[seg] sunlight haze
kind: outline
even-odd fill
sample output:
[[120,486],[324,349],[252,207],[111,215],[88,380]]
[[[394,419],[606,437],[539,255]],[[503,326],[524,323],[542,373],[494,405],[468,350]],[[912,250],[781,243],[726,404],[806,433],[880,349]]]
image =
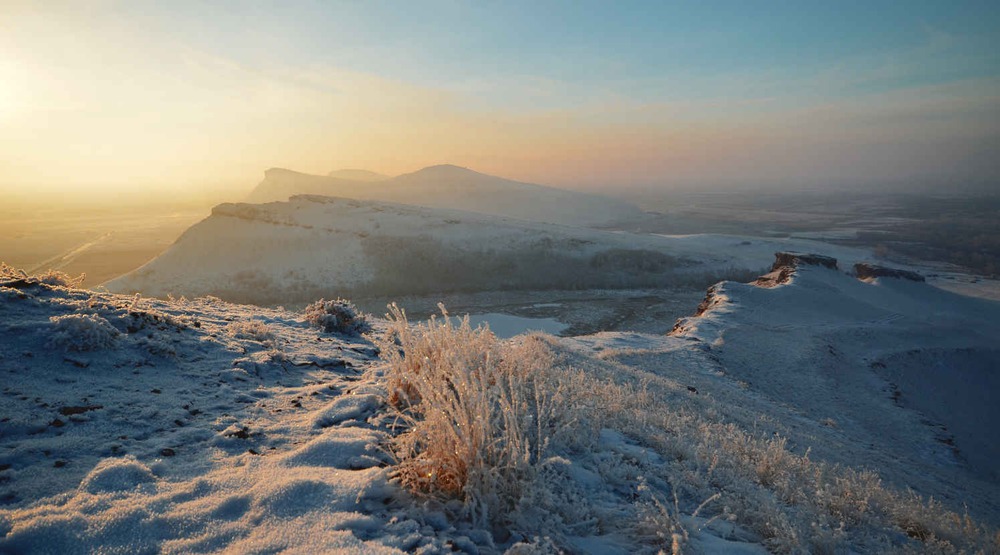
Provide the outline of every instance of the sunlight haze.
[[1000,118],[1000,0],[508,0],[0,0],[0,553],[546,554],[1000,553]]
[[571,188],[787,186],[804,187],[936,181],[994,183],[1000,174],[1000,61],[996,3],[876,2],[847,7],[839,3],[630,3],[626,8],[602,2],[486,5],[445,1],[415,4],[297,2],[288,6],[251,2],[26,2],[2,0],[5,26],[0,46],[0,187],[51,190],[193,192],[208,186],[251,187],[270,166],[318,174],[353,166],[394,176],[436,163],[451,163],[510,178]]

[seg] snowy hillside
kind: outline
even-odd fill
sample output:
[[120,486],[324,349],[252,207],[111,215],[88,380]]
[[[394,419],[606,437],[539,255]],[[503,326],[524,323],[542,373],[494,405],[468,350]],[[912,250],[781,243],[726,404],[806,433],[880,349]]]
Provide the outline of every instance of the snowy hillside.
[[695,317],[680,321],[671,335],[694,341],[711,353],[730,378],[745,382],[750,391],[794,408],[801,418],[826,422],[838,432],[835,440],[814,447],[824,456],[844,463],[864,458],[898,482],[939,499],[963,502],[994,515],[1000,515],[1000,406],[994,397],[1000,389],[1000,303],[957,295],[924,283],[920,275],[864,265],[853,268],[854,277],[836,268],[837,260],[788,253],[776,261],[773,272],[751,284],[725,282],[712,288]]
[[[760,553],[774,551],[996,550],[996,533],[955,512],[967,500],[973,517],[996,523],[994,486],[962,479],[959,466],[914,483],[923,494],[949,493],[944,507],[899,490],[908,463],[889,460],[899,447],[886,440],[867,446],[850,413],[824,411],[823,401],[782,403],[770,398],[766,377],[750,383],[737,380],[731,359],[754,351],[742,341],[721,343],[731,317],[734,339],[762,322],[777,328],[757,331],[761,339],[817,317],[805,308],[782,313],[753,297],[722,292],[757,288],[725,284],[716,290],[715,303],[671,338],[623,333],[561,339],[535,335],[500,342],[487,331],[452,326],[449,319],[414,328],[397,309],[364,337],[316,328],[340,320],[225,303],[211,298],[165,302],[68,288],[64,275],[30,277],[6,268],[0,274],[0,412],[0,552],[341,553],[655,553],[661,550],[703,553]],[[826,306],[857,281],[834,271],[796,268],[789,283],[762,292]],[[933,456],[937,443],[905,425],[912,408],[892,405],[885,412],[912,443],[907,454]],[[910,285],[880,281],[855,286],[893,291],[877,306],[898,306],[905,318],[918,314]],[[995,305],[969,301],[941,315],[980,314],[964,331],[994,320]],[[870,329],[890,325],[880,314],[856,314],[858,299],[874,300],[859,294],[847,298],[839,322],[871,320]],[[882,392],[873,389],[856,403],[863,407]],[[881,472],[893,487],[879,485]]]
[[711,236],[660,236],[619,233],[523,221],[475,213],[317,196],[298,196],[289,201],[263,204],[225,204],[215,207],[211,216],[188,230],[161,256],[131,273],[105,284],[110,291],[163,297],[167,295],[214,295],[227,300],[260,304],[289,304],[305,302],[324,296],[383,296],[452,291],[657,287],[690,282],[702,286],[732,267],[757,272],[766,267],[776,250],[804,248],[852,260],[865,259],[867,252],[810,241]]
[[309,194],[383,201],[429,207],[470,211],[533,221],[575,226],[608,226],[642,217],[642,212],[634,205],[606,197],[509,180],[450,165],[439,165],[392,178],[378,179],[378,174],[356,170],[332,172],[329,177],[310,175],[279,168],[267,170],[263,179],[246,200],[255,203],[287,200],[294,195]]

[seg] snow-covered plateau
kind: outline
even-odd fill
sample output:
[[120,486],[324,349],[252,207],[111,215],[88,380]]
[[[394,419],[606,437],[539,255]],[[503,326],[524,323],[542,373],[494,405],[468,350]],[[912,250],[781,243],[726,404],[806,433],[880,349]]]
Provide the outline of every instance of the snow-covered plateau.
[[296,305],[324,297],[385,297],[446,292],[665,287],[680,284],[708,285],[727,272],[747,273],[747,280],[764,269],[776,250],[805,250],[833,256],[848,265],[871,256],[868,251],[802,239],[779,239],[716,235],[665,236],[615,232],[527,221],[480,213],[333,197],[302,195],[288,201],[259,204],[220,204],[207,219],[191,227],[163,254],[140,268],[105,284],[110,291],[160,297],[213,295],[228,301],[265,305]]
[[[565,338],[533,333],[506,340],[446,317],[414,325],[394,306],[384,319],[354,314],[348,302],[315,304],[301,312],[233,304],[208,296],[165,300],[78,289],[58,273],[32,277],[3,266],[0,288],[0,553],[533,553],[996,552],[1000,551],[997,446],[1000,303],[948,293],[905,273],[858,266],[850,251],[845,258],[785,254],[768,275],[750,284],[723,282],[713,287],[694,316],[680,320],[669,335],[618,332]],[[342,212],[335,222],[361,211],[367,220],[381,205],[300,197],[285,205],[224,205],[158,260],[178,264],[175,276],[198,269],[182,250],[201,237],[280,216],[291,237],[338,233],[304,226],[313,221],[283,206]],[[338,255],[314,253],[328,272],[362,275],[371,270],[363,256],[340,245]],[[227,264],[232,251],[199,252],[203,264]],[[162,265],[147,269],[145,284],[167,283]]]

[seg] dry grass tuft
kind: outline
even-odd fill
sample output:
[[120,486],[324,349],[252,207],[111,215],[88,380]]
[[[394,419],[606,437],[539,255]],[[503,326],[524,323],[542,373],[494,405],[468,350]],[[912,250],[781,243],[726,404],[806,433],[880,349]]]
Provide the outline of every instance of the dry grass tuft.
[[485,327],[472,329],[466,317],[457,326],[446,316],[418,326],[409,326],[404,311],[390,304],[390,329],[380,348],[388,363],[389,402],[404,432],[393,437],[388,449],[397,461],[395,477],[412,491],[444,500],[458,498],[473,521],[483,523],[505,518],[528,492],[545,465],[550,445],[571,431],[576,423],[566,408],[567,388],[556,382],[549,370],[553,365],[552,356],[542,343],[529,337],[518,343],[504,343]]

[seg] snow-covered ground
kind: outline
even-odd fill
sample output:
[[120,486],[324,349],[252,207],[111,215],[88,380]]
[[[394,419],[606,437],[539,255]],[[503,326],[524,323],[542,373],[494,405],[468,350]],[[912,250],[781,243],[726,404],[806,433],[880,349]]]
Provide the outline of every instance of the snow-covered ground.
[[726,282],[713,288],[706,300],[704,314],[680,321],[672,335],[704,345],[730,378],[746,383],[749,390],[794,409],[801,418],[825,422],[838,433],[829,441],[806,445],[827,459],[850,464],[864,460],[892,482],[955,504],[967,503],[994,522],[1000,520],[1000,430],[1000,407],[995,398],[1000,386],[1000,302],[958,295],[923,282],[895,278],[857,279],[841,270],[808,265],[798,268],[789,283],[771,287]]
[[[795,268],[789,281],[770,288],[730,283],[715,288],[701,315],[684,321],[670,337],[620,332],[573,338],[521,337],[503,343],[470,331],[442,331],[447,343],[425,356],[476,359],[479,346],[532,369],[535,404],[513,406],[526,417],[548,415],[545,441],[520,463],[524,485],[518,500],[479,497],[488,483],[471,483],[451,501],[404,487],[386,441],[402,433],[386,375],[394,366],[371,341],[400,326],[374,318],[374,333],[363,338],[320,331],[300,313],[227,303],[211,298],[166,301],[73,289],[6,271],[0,291],[0,553],[150,552],[541,553],[553,552],[624,553],[671,551],[750,553],[770,551],[880,552],[892,549],[998,549],[996,533],[960,516],[966,504],[973,520],[998,525],[995,406],[999,305],[892,278],[864,282],[837,270],[809,266]],[[390,336],[384,346],[413,350],[407,340]],[[482,519],[482,506],[508,508]],[[904,493],[908,485],[925,499]]]

